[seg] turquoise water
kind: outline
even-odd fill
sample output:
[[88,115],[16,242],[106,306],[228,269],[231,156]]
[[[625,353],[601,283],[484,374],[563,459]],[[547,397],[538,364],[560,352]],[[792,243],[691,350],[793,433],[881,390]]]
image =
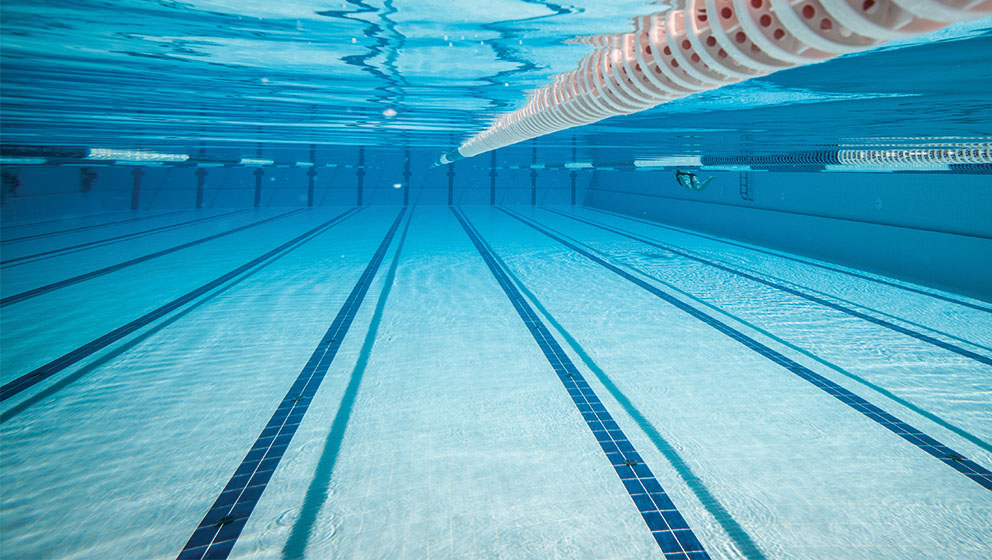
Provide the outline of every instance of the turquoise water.
[[[591,53],[597,36],[629,32],[631,17],[666,9],[650,2],[226,1],[10,2],[2,4],[3,203],[0,232],[0,557],[15,559],[319,558],[642,559],[986,559],[992,555],[992,191],[988,164],[884,164],[849,159],[856,150],[890,153],[991,149],[992,19],[980,19],[827,62],[789,70],[442,166],[432,162]],[[707,186],[696,191],[675,181],[675,171],[692,172]]]

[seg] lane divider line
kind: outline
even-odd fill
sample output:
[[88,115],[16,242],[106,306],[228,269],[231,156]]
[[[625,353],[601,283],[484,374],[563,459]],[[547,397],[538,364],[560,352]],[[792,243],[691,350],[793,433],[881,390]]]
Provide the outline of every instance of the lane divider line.
[[494,258],[494,253],[481,236],[459,211],[452,206],[452,211],[549,362],[609,460],[666,558],[673,560],[708,560],[709,556],[664,489],[595,393],[536,313]]
[[124,234],[100,240],[96,240],[62,248],[45,251],[39,253],[8,259],[0,262],[0,266],[5,268],[63,255],[91,248],[110,244],[134,238],[142,237],[156,233],[223,218],[249,211],[243,209],[225,213],[157,227],[146,230]]
[[783,253],[772,251],[759,247],[736,242],[686,229],[679,228],[656,222],[592,207],[585,207],[589,210],[614,217],[701,238],[741,248],[775,257],[834,272],[926,296],[992,314],[992,307],[972,303],[925,290],[909,285],[905,285],[883,278],[875,277],[842,268],[821,263],[814,260],[808,260]]
[[[167,216],[187,212],[187,210],[178,210],[147,216],[142,216],[118,221],[94,224],[49,232],[34,234],[16,238],[3,239],[0,243],[7,243],[16,242],[52,236],[89,229],[93,229],[126,223]],[[18,225],[6,226],[3,229],[18,227],[24,227],[31,224],[26,224],[23,226]],[[40,224],[62,221],[63,220],[54,220],[50,222],[41,222]]]
[[353,208],[296,237],[256,258],[189,292],[110,332],[3,385],[0,389],[0,403],[14,396],[117,341],[150,323],[162,317],[268,259],[281,253],[324,231],[357,213],[359,209]]
[[117,271],[155,258],[188,248],[267,223],[304,211],[304,209],[299,209],[238,227],[202,238],[178,245],[116,264],[32,289],[0,299],[0,308],[8,305],[29,299],[72,285]]
[[516,214],[500,208],[504,213],[634,284],[772,361],[825,392],[836,399],[977,483],[988,490],[992,490],[992,472],[903,421],[836,383],[820,375],[725,323],[703,312],[565,239]]
[[679,248],[638,235],[582,218],[549,209],[547,210],[565,217],[668,252],[761,284],[862,320],[866,321],[981,363],[992,367],[992,358],[991,358],[956,345],[873,316],[828,300],[778,283],[735,268],[700,257]]
[[220,560],[227,559],[292,440],[344,339],[364,299],[406,212],[403,207],[389,229],[380,245],[296,380],[277,407],[269,421],[237,468],[229,481],[194,531],[178,556],[178,560],[207,559]]

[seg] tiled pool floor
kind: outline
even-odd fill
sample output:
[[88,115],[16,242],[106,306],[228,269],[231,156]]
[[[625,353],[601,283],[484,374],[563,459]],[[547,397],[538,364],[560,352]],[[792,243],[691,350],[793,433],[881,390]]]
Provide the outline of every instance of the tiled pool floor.
[[988,558],[992,553],[992,307],[987,303],[591,209],[420,206],[347,209],[124,213],[3,229],[2,326],[2,550],[8,558],[671,558]]

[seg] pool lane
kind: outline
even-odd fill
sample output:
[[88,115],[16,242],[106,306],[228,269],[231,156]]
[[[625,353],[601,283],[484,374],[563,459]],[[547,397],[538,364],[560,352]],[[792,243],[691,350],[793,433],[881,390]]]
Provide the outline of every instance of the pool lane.
[[143,237],[207,222],[223,219],[246,212],[249,210],[241,209],[205,216],[201,216],[155,227],[133,231],[112,236],[81,242],[77,239],[67,245],[61,244],[54,248],[40,251],[34,248],[26,248],[6,249],[0,267],[9,268],[73,253],[111,245],[124,241]]
[[[222,287],[180,311],[150,329],[136,346],[102,363],[52,399],[45,400],[1,426],[4,471],[3,516],[4,553],[13,558],[174,558],[272,415],[272,408],[293,384],[327,327],[327,318],[342,306],[398,210],[371,207],[300,245],[229,289]],[[347,369],[354,361],[357,348],[349,336],[334,362]]]
[[666,558],[674,560],[709,560],[709,556],[668,495],[630,441],[570,359],[511,280],[485,242],[457,209],[452,208],[454,213],[492,273],[556,373],[612,465]]
[[[466,209],[495,250],[613,380],[622,392],[682,455],[703,482],[771,558],[842,558],[893,557],[944,558],[950,549],[960,558],[984,558],[992,543],[983,523],[992,509],[987,490],[921,450],[843,402],[678,307],[658,301],[657,296],[508,216],[492,217],[482,210]],[[662,477],[665,458],[633,430],[626,431]],[[688,493],[677,480],[660,480],[674,496]],[[690,508],[685,514],[691,524],[699,513]]]
[[681,292],[717,313],[725,313],[815,363],[811,367],[851,388],[850,379],[862,387],[853,386],[857,392],[868,388],[884,399],[904,406],[940,426],[933,436],[943,440],[943,429],[953,432],[952,441],[959,437],[967,441],[968,454],[987,468],[992,467],[992,414],[988,401],[975,397],[992,391],[992,368],[984,364],[924,343],[812,301],[797,298],[789,293],[668,252],[661,258],[652,246],[567,218],[543,211],[533,214],[546,227],[551,227],[583,241],[595,252],[652,282]]
[[789,254],[746,245],[631,217],[625,217],[592,209],[547,209],[553,211],[598,222],[661,242],[671,243],[695,254],[830,300],[912,329],[954,342],[958,342],[987,356],[992,355],[992,308],[982,301],[833,265]]
[[59,289],[101,276],[159,257],[229,235],[279,219],[284,218],[303,211],[302,208],[255,221],[223,231],[140,256],[111,265],[30,289],[0,299],[0,307],[8,305],[43,295]]
[[285,209],[263,209],[234,214],[214,220],[162,232],[152,235],[129,239],[103,247],[61,255],[5,269],[0,280],[0,295],[4,298],[111,266],[149,254],[229,230],[284,213]]
[[939,339],[922,332],[862,312],[854,308],[819,296],[795,289],[785,284],[766,277],[757,275],[713,260],[706,259],[671,244],[663,243],[613,227],[553,210],[549,211],[596,228],[613,233],[619,236],[634,240],[716,269],[772,288],[876,325],[959,355],[987,366],[992,366],[992,358],[954,343]]
[[119,339],[134,330],[207,291],[325,227],[330,227],[338,217],[353,210],[333,214],[311,211],[290,222],[275,222],[150,261],[10,307],[0,317],[0,338],[4,345],[3,363],[4,399]]
[[603,267],[728,336],[812,384],[945,464],[969,478],[987,490],[992,490],[992,472],[924,433],[841,386],[758,341],[717,318],[697,309],[636,276],[626,271],[533,221],[514,214],[509,214],[515,218]]
[[[527,329],[450,211],[443,207],[417,207],[371,351],[352,369],[328,375],[328,381],[364,378],[353,395],[346,389],[329,390],[328,405],[313,404],[300,430],[311,429],[313,439],[287,451],[286,468],[276,472],[231,557],[266,555],[270,547],[282,548],[281,558],[416,559],[439,557],[464,558],[665,558],[603,451]],[[299,522],[308,538],[303,555],[298,545],[287,546],[294,527]],[[344,433],[331,429],[344,405],[352,406]],[[336,456],[331,469],[321,465],[328,450]],[[321,499],[303,499],[302,490],[315,491]],[[304,505],[319,511],[300,512]]]
[[[39,226],[47,224],[62,224],[61,228],[57,227],[49,230],[26,233],[3,233],[1,243],[23,242],[29,240],[106,227],[146,220],[188,212],[188,210],[175,210],[177,211],[161,212],[118,220],[114,220],[111,216],[102,214],[93,217],[98,223],[65,228],[71,222],[77,219],[54,220],[50,222],[43,222],[35,224],[29,224],[5,226],[2,228],[5,230],[23,227]],[[103,219],[109,221],[99,221]]]
[[404,207],[399,213],[325,334],[318,342],[309,360],[232,476],[179,554],[177,559],[188,560],[208,558],[221,560],[228,557],[273,474],[283,457],[342,344],[365,297],[382,263],[406,212]]
[[648,225],[654,228],[716,242],[725,247],[735,247],[744,249],[746,253],[758,253],[771,256],[775,260],[785,260],[852,278],[857,278],[872,284],[889,287],[901,292],[908,292],[922,296],[924,300],[934,299],[986,313],[992,313],[992,307],[985,302],[946,293],[936,289],[919,287],[908,282],[895,281],[884,276],[871,274],[809,258],[798,257],[783,251],[770,250],[757,245],[734,241],[728,238],[723,238],[636,217],[591,207],[584,207],[580,213],[611,217],[627,224],[634,222]]

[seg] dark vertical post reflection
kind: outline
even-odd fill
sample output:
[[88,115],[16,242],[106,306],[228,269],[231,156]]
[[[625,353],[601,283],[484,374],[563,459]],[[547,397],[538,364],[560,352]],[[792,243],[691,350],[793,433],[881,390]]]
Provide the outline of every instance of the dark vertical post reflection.
[[[577,173],[574,169],[569,172],[571,191],[571,204],[573,207],[576,203],[576,187]],[[574,135],[571,140],[571,162],[575,164],[577,155],[576,144],[576,140]]]
[[365,173],[364,160],[364,147],[360,147],[358,153],[358,169],[356,173],[357,179],[357,197],[356,206],[363,206],[363,186]]
[[[254,198],[253,208],[260,208],[261,194],[262,178],[264,174],[264,170],[259,167],[254,170],[255,181]],[[261,159],[262,153],[262,143],[258,142],[256,146],[256,159]]]
[[537,179],[538,173],[535,167],[537,162],[537,150],[536,139],[532,146],[531,171],[530,170],[531,186],[531,205],[536,207]]
[[204,168],[198,167],[195,173],[197,179],[195,199],[195,209],[201,209],[203,205],[205,181],[208,171]]
[[493,206],[495,205],[496,195],[496,179],[497,175],[496,166],[496,150],[491,151],[491,167],[489,175],[491,180],[490,183],[490,205]]
[[403,205],[409,205],[409,195],[411,186],[410,181],[411,172],[410,167],[411,163],[410,159],[411,157],[409,147],[404,147],[404,168],[403,175],[404,179],[403,192]]
[[447,169],[448,185],[448,205],[451,206],[453,205],[453,191],[455,172],[455,163],[447,164],[448,170]]
[[141,183],[141,178],[144,174],[143,168],[139,167],[132,170],[133,182],[131,201],[131,210],[138,210],[139,208]]
[[311,165],[308,169],[307,174],[308,179],[307,202],[307,207],[313,207],[316,170],[315,151],[315,145],[311,143],[310,148],[310,158],[309,158]]

